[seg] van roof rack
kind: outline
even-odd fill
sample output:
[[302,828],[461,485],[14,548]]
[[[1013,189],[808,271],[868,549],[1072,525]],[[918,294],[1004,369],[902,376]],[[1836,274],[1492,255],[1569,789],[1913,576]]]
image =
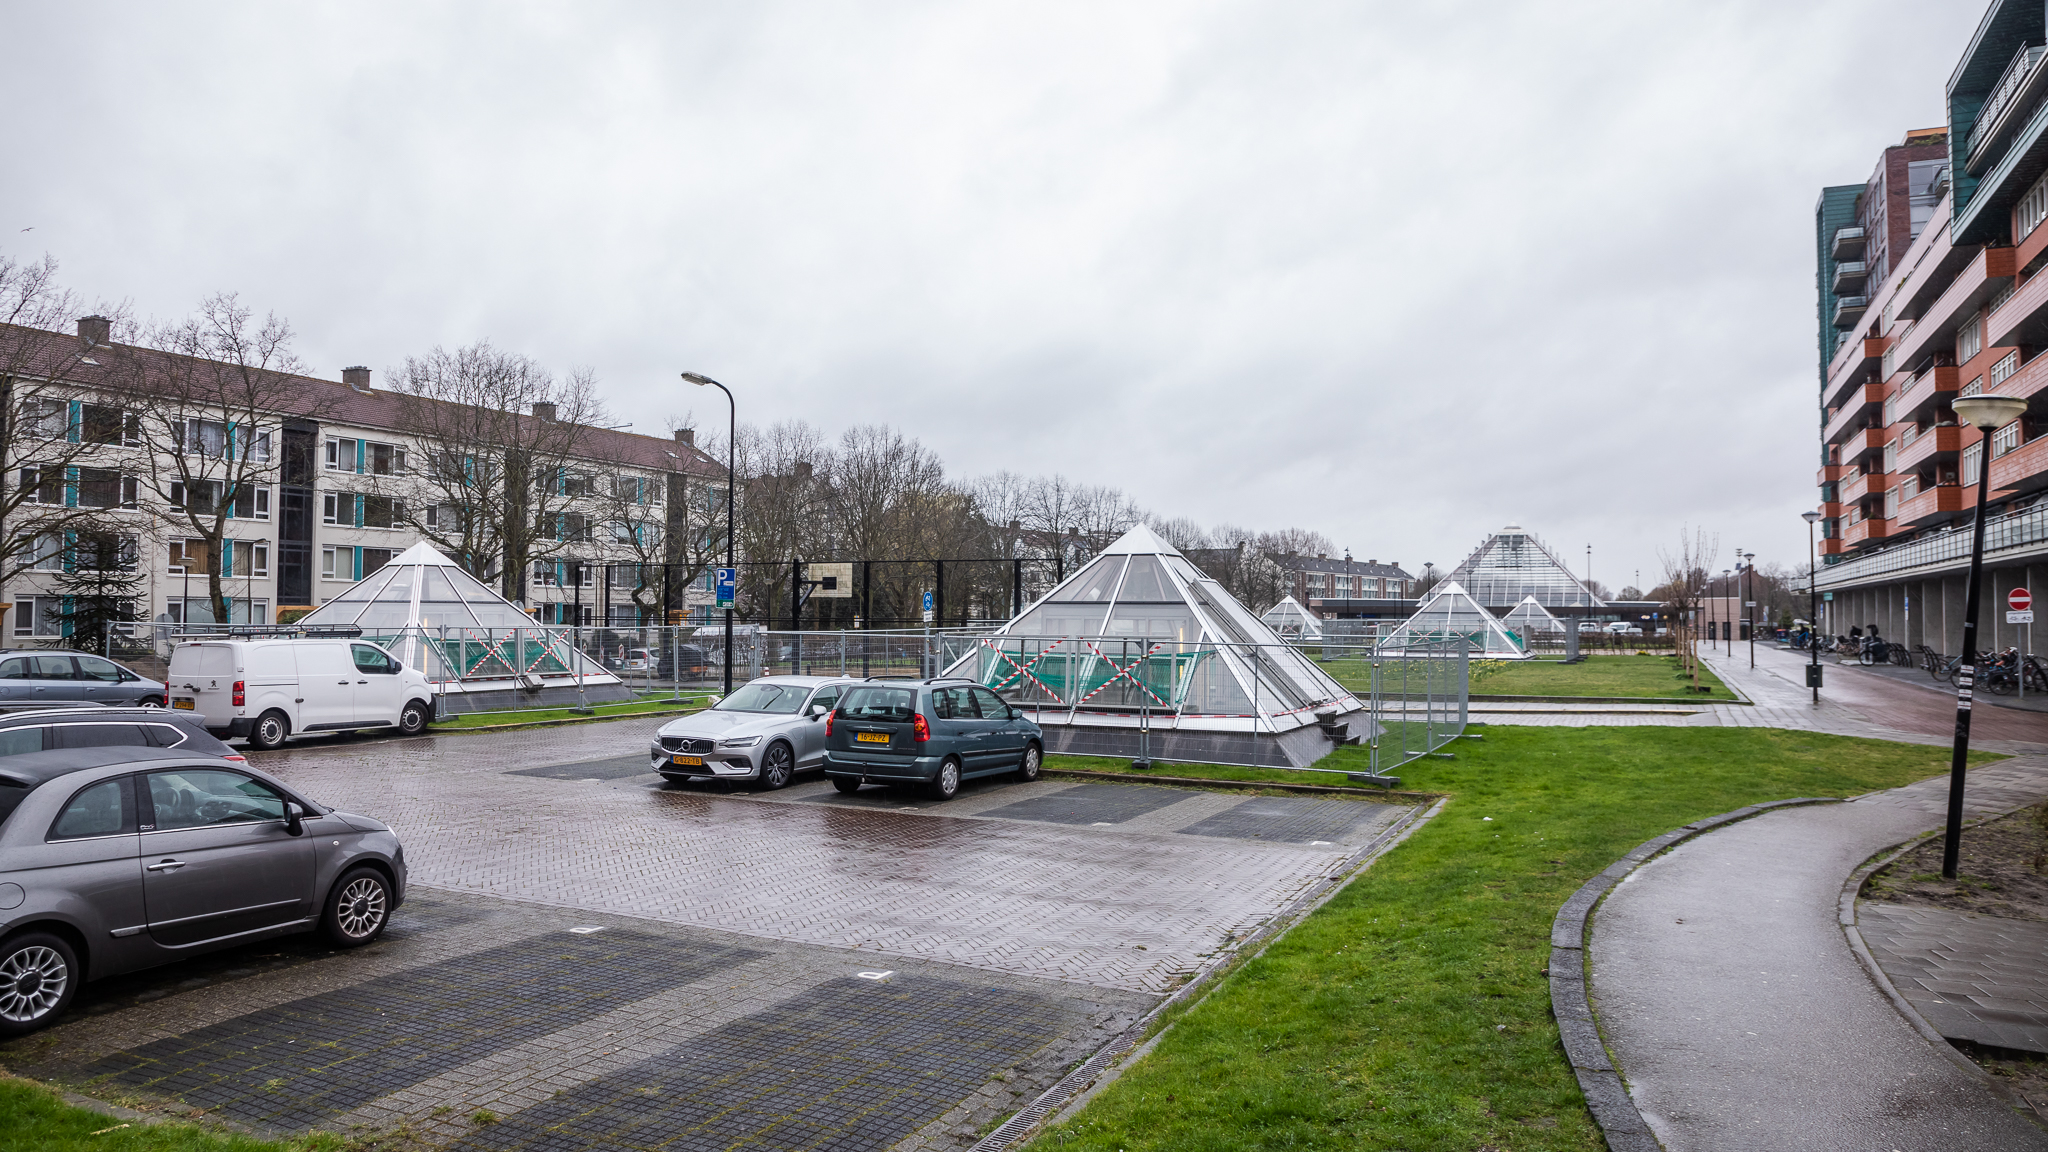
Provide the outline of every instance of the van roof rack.
[[302,626],[294,624],[276,625],[244,625],[230,626],[224,630],[230,638],[274,637],[283,638],[343,637],[358,637],[363,634],[359,625],[324,625]]

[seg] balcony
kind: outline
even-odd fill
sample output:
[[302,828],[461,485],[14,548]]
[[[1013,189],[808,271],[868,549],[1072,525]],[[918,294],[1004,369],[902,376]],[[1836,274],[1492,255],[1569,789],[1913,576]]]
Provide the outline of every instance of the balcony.
[[1926,409],[1937,402],[1951,400],[1961,381],[1960,370],[1954,367],[1935,367],[1909,382],[1890,405],[1890,414],[1893,422],[1912,422],[1923,414]]
[[1840,502],[1822,502],[1817,509],[1824,519],[1838,519],[1846,515],[1846,510]]
[[1897,525],[1917,527],[1928,524],[1946,522],[1971,505],[1975,497],[1975,487],[1966,488],[1952,483],[1927,488],[1910,499],[1901,501],[1896,521]]
[[1867,309],[1868,299],[1859,295],[1842,298],[1838,298],[1832,320],[1833,326],[1839,329],[1845,329],[1853,327],[1860,321]]
[[[1903,434],[1894,465],[1894,471],[1900,473],[1919,471],[1922,465],[1937,458],[1959,452],[1963,443],[1964,429],[1951,425],[1931,428],[1919,434],[1908,445]],[[1977,435],[1972,432],[1971,437],[1973,442]]]
[[2045,49],[2040,46],[2022,46],[2013,58],[1978,112],[1961,154],[1965,157],[1965,170],[1979,176],[1998,157],[2029,118],[2028,113],[2040,104],[2045,89],[2041,79],[2046,71],[2039,66]]
[[1839,462],[1844,465],[1854,464],[1861,458],[1879,453],[1890,439],[1890,431],[1880,428],[1870,428],[1852,434],[1842,442],[1839,448]]
[[1842,504],[1854,504],[1868,497],[1879,494],[1891,486],[1893,474],[1878,472],[1868,472],[1842,483],[1838,498]]
[[1846,471],[1846,468],[1840,465],[1826,465],[1817,470],[1816,481],[1816,487],[1822,485],[1839,481]]
[[1877,337],[1843,341],[1828,369],[1824,406],[1838,406],[1841,402],[1836,396],[1848,382],[1859,379],[1865,371],[1874,372],[1880,368],[1885,350],[1891,341],[1887,338]]
[[1862,419],[1878,419],[1877,410],[1882,406],[1887,386],[1884,382],[1873,381],[1849,392],[1842,406],[1828,422],[1823,435],[1824,442],[1832,444],[1840,439]]
[[1867,519],[1854,524],[1846,525],[1843,530],[1843,541],[1849,548],[1864,543],[1883,539],[1896,528],[1891,528],[1891,522],[1880,519]]
[[1915,365],[1926,354],[1952,344],[1962,323],[2016,276],[2015,249],[2009,248],[1984,248],[1975,254],[1927,310],[1923,319],[1901,338],[1894,363],[1901,365]]
[[[2016,345],[2039,342],[2021,338],[2022,329],[2037,329],[2044,309],[2048,309],[2048,275],[2036,274],[1991,312],[1987,320],[1985,336],[1989,345]],[[2044,226],[2025,242],[2022,249],[2015,249],[2015,263],[2023,249],[2035,248],[2038,238],[2048,234],[2048,226]]]
[[1835,261],[1860,260],[1864,254],[1865,234],[1864,228],[1853,226],[1838,229],[1833,237],[1831,254]]
[[1859,295],[1863,293],[1868,271],[1866,263],[1860,260],[1838,263],[1835,267],[1833,285],[1833,289],[1837,296]]
[[1992,460],[1990,468],[1990,478],[1994,496],[2007,492],[2026,494],[2048,488],[2048,437],[2038,437]]
[[1844,554],[1848,549],[1843,539],[1831,538],[1819,541],[1819,553],[1823,556],[1836,556]]

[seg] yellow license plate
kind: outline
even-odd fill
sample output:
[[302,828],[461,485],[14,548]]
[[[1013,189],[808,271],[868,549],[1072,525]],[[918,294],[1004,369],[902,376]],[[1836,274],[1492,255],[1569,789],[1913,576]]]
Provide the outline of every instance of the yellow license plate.
[[672,760],[673,765],[697,767],[703,766],[704,762],[702,758],[697,756],[673,755]]
[[856,742],[888,744],[891,739],[890,735],[884,733],[858,732],[855,735]]
[[172,709],[193,710],[195,707],[195,701],[191,699],[177,698],[172,701]]

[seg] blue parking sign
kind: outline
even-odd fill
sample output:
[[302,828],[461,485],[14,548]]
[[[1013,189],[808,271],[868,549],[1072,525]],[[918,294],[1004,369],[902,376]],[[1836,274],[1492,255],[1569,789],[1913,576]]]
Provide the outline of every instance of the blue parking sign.
[[716,607],[724,609],[733,607],[735,600],[736,568],[717,568],[715,572],[715,585]]

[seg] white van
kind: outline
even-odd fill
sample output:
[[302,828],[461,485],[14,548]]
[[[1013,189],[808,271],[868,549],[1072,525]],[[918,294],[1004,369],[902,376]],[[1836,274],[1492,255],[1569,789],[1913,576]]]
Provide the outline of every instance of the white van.
[[231,637],[183,643],[174,649],[166,684],[171,709],[196,713],[210,732],[228,738],[245,738],[255,748],[276,748],[291,734],[394,727],[406,735],[418,734],[433,717],[435,698],[427,678],[375,644],[352,638]]

